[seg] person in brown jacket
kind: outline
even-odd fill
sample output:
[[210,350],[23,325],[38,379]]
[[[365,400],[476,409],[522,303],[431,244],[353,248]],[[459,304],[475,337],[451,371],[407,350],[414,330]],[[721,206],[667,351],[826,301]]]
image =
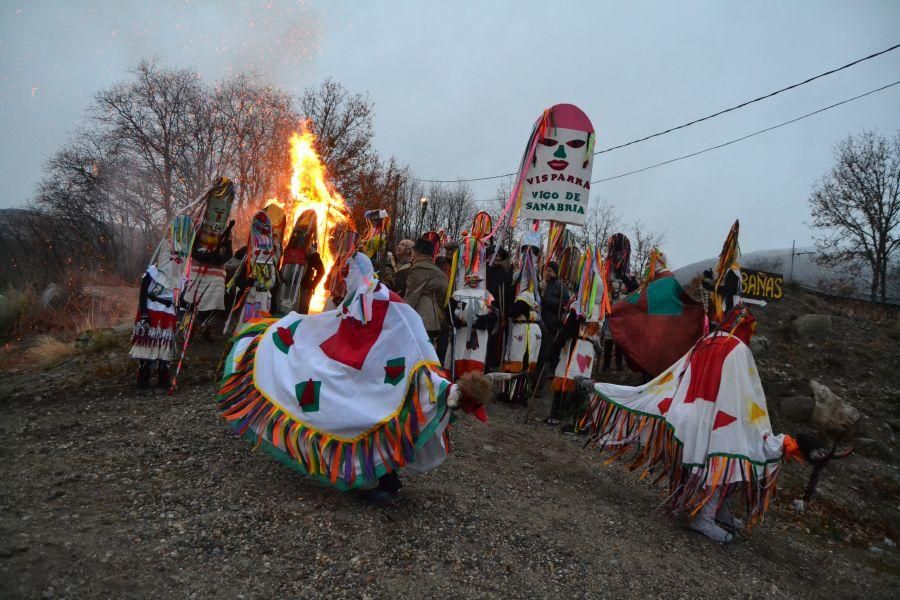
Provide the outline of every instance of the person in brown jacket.
[[394,256],[397,262],[394,272],[392,288],[394,292],[403,297],[407,289],[407,279],[409,271],[412,265],[412,260],[414,241],[407,239],[403,239],[397,245]]
[[422,319],[429,338],[433,343],[440,333],[444,319],[443,308],[449,282],[447,275],[434,263],[433,255],[434,251],[433,242],[420,237],[414,244],[412,266],[408,272],[404,299],[419,315]]

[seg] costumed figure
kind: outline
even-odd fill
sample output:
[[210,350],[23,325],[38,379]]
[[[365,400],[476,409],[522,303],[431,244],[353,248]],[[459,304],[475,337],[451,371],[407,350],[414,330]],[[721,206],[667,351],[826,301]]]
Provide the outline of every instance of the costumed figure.
[[581,422],[590,430],[589,444],[609,447],[615,452],[610,462],[632,450],[637,453],[629,468],[647,467],[642,476],[653,475],[656,480],[666,479],[668,487],[666,505],[670,511],[689,515],[691,528],[719,542],[729,542],[733,535],[721,527],[740,529],[742,522],[732,515],[727,500],[730,494],[744,506],[750,525],[762,519],[775,493],[783,460],[788,457],[800,457],[799,447],[791,437],[772,433],[766,400],[753,357],[748,345],[755,326],[754,317],[741,305],[727,316],[721,330],[705,337],[680,359],[647,384],[635,387],[599,383],[591,385],[595,394]]
[[[571,232],[565,228],[567,224],[553,221],[549,223],[547,242],[547,250],[545,257],[547,262],[559,263],[566,251],[570,246],[571,239]],[[564,274],[561,270],[558,274],[561,279],[566,280]]]
[[[599,248],[588,248],[584,254],[576,294],[568,310],[563,327],[563,336],[564,342],[551,385],[553,392],[553,401],[550,417],[546,422],[552,425],[560,424],[560,420],[574,417],[576,411],[571,406],[573,397],[571,393],[575,388],[578,379],[591,377],[596,355],[596,346],[599,346],[601,327],[610,309],[610,303],[604,280],[604,268]],[[572,433],[575,429],[568,423],[564,429],[564,433]]]
[[142,277],[139,298],[139,304],[132,339],[131,357],[139,360],[138,383],[139,388],[148,388],[154,364],[156,362],[159,387],[168,388],[170,384],[169,363],[174,357],[176,345],[176,312],[179,300],[179,292],[184,286],[190,255],[195,239],[195,230],[189,216],[181,215],[174,219],[149,266]]
[[[631,257],[630,239],[622,233],[615,233],[609,239],[607,245],[607,259],[606,266],[607,270],[606,283],[610,301],[614,305],[637,288],[637,283],[631,273],[630,263]],[[614,353],[616,369],[622,371],[624,354],[622,350],[621,344],[615,344],[609,325],[609,321],[604,321],[603,330],[603,371],[609,371]]]
[[304,314],[308,313],[312,292],[324,275],[324,266],[317,250],[317,217],[314,210],[309,209],[302,212],[297,218],[286,245],[281,263],[281,284],[278,296],[278,310],[284,314],[294,311]]
[[645,279],[640,288],[615,304],[608,319],[610,331],[616,343],[622,350],[631,368],[653,378],[662,372],[696,343],[704,335],[704,321],[703,306],[686,293],[666,266],[665,255],[655,248],[651,254]]
[[712,293],[713,305],[713,317],[717,323],[720,323],[725,314],[741,302],[742,277],[738,261],[740,254],[740,250],[738,242],[739,226],[739,221],[736,219],[725,241],[716,266],[715,273],[708,271],[704,272],[704,280],[702,284],[705,289]]
[[361,241],[361,249],[371,260],[381,281],[386,281],[385,274],[393,275],[393,269],[389,269],[390,265],[387,256],[387,236],[390,220],[388,213],[382,209],[365,211],[364,215],[367,225],[367,230]]
[[[540,298],[538,290],[538,268],[540,263],[541,243],[540,234],[536,231],[529,231],[523,237],[520,246],[517,268],[513,281],[515,295],[513,304],[508,310],[508,332],[501,370],[507,373],[522,374],[530,374],[535,371],[540,351],[542,335],[539,323],[540,307]],[[510,402],[525,403],[527,377],[521,376],[505,382],[503,392]]]
[[275,252],[271,224],[266,211],[258,211],[251,220],[250,231],[246,253],[244,258],[245,266],[243,299],[239,323],[245,323],[257,319],[269,317],[271,309],[271,291],[276,279]]
[[[286,226],[286,216],[282,207],[271,199],[264,209],[269,218],[272,228],[272,234],[274,250],[274,263],[276,267],[276,275],[275,282],[271,290],[271,295],[274,300],[278,298],[281,292],[280,267],[282,260],[284,250]],[[272,310],[278,310],[278,306],[277,302],[273,302]]]
[[233,182],[225,176],[218,178],[206,193],[201,204],[202,218],[197,229],[196,241],[192,253],[188,286],[182,295],[186,303],[192,305],[197,304],[196,312],[202,322],[208,324],[216,311],[224,311],[225,307],[226,277],[225,264],[232,258],[231,233],[235,221],[228,221],[235,195]]
[[225,362],[225,375],[220,385],[217,406],[232,428],[295,470],[341,490],[378,486],[376,492],[394,496],[401,485],[396,472],[403,467],[424,471],[440,465],[450,448],[446,432],[452,406],[457,403],[483,417],[473,389],[480,388],[484,397],[484,381],[451,384],[440,367],[437,356],[415,311],[376,279],[370,259],[361,252],[354,252],[346,261],[345,295],[337,310],[313,315],[290,314],[278,320],[266,320],[250,326],[236,337]]
[[280,265],[284,250],[285,235],[286,227],[286,219],[284,211],[282,207],[273,201],[267,204],[264,209],[269,218],[272,228],[272,235],[274,248],[275,264]]
[[359,237],[357,232],[348,228],[341,231],[338,235],[332,249],[332,255],[336,258],[326,277],[325,287],[333,307],[339,306],[347,294],[346,279],[349,260],[357,251]]
[[509,253],[503,248],[498,248],[493,245],[486,250],[486,288],[493,298],[492,304],[498,316],[498,323],[490,333],[486,355],[486,366],[488,370],[495,371],[501,367],[504,345],[507,332],[507,322],[508,312],[513,303],[514,295],[512,270],[509,259]]
[[559,278],[572,288],[577,290],[580,285],[583,265],[582,258],[582,253],[578,247],[569,245],[563,251],[558,262],[559,272]]
[[453,256],[451,269],[452,293],[449,299],[449,307],[453,328],[445,362],[446,367],[454,381],[468,372],[484,373],[485,361],[489,333],[497,323],[497,312],[492,308],[493,298],[486,288],[486,241],[492,230],[492,220],[487,212],[479,212],[474,218],[471,229],[464,233],[458,248]]

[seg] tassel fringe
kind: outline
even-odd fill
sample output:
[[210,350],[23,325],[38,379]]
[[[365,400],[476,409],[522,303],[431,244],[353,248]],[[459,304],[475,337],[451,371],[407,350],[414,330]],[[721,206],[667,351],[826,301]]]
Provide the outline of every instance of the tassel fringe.
[[667,477],[668,496],[663,504],[669,512],[694,516],[720,491],[719,498],[724,499],[733,491],[741,495],[746,507],[748,526],[761,522],[776,493],[777,481],[781,471],[781,459],[762,463],[737,455],[712,454],[707,457],[705,464],[683,464],[683,443],[677,439],[671,426],[660,416],[631,411],[601,395],[595,393],[587,410],[580,420],[579,428],[587,427],[592,431],[585,446],[593,448],[599,446],[601,451],[610,444],[612,453],[605,462],[606,466],[633,451],[628,468],[632,471],[644,467],[640,479],[656,474],[654,484]]
[[[217,401],[218,409],[234,431],[253,442],[255,447],[261,447],[280,461],[303,474],[340,489],[347,490],[374,483],[380,476],[405,466],[414,459],[415,449],[425,444],[433,435],[447,410],[446,398],[449,386],[433,389],[428,373],[441,373],[437,364],[421,364],[413,369],[407,378],[407,389],[402,408],[397,416],[373,430],[364,438],[354,441],[343,441],[309,428],[269,402],[256,387],[253,381],[253,371],[256,349],[269,323],[260,323],[236,336],[233,341],[251,335],[255,337],[239,360],[234,371],[224,377],[220,384]],[[422,402],[437,403],[437,414],[425,426]],[[428,385],[418,385],[421,376],[428,378]],[[382,460],[376,467],[376,456]]]

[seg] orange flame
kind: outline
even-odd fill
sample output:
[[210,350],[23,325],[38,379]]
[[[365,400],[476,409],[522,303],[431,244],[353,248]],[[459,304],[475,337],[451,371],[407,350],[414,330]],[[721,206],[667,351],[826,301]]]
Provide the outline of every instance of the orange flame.
[[318,251],[325,269],[325,274],[315,291],[310,304],[310,312],[320,312],[324,310],[328,294],[325,285],[327,276],[335,262],[329,243],[335,233],[335,229],[340,225],[349,223],[349,212],[344,199],[327,179],[327,171],[314,149],[315,135],[303,126],[301,133],[293,133],[290,139],[292,174],[289,189],[291,195],[285,203],[272,198],[266,204],[278,204],[284,210],[286,222],[284,242],[289,240],[298,216],[307,209],[313,209],[317,217],[317,237]]

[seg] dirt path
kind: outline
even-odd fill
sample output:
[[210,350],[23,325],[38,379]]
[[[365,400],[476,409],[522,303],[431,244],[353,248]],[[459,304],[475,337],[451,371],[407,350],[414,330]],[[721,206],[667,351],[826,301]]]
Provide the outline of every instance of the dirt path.
[[407,597],[740,597],[803,598],[840,597],[891,598],[900,592],[900,562],[895,548],[873,553],[806,533],[807,521],[786,509],[797,489],[784,489],[765,524],[727,547],[717,546],[656,510],[662,492],[619,465],[603,466],[603,457],[542,424],[522,424],[523,410],[492,405],[487,426],[468,418],[454,429],[455,452],[441,468],[421,476],[406,475],[402,501],[376,508],[310,482],[228,433],[214,412],[212,385],[199,383],[175,396],[136,396],[121,376],[113,386],[98,382],[67,393],[20,394],[3,398],[0,517],[0,595],[7,598],[66,597],[314,598]]

